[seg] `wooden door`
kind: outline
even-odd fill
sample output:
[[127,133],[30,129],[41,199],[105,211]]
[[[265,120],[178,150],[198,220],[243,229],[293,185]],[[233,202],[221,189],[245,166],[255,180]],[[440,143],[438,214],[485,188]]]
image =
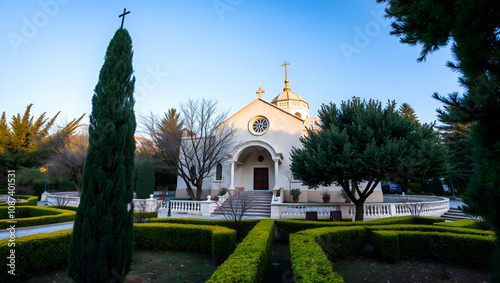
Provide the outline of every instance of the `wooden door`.
[[268,190],[269,188],[269,183],[268,168],[254,168],[254,190]]

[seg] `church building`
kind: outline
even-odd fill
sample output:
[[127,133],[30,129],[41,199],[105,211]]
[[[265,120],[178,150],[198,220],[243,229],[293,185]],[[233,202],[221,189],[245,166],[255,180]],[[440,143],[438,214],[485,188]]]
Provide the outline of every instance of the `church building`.
[[[318,123],[320,119],[310,117],[309,104],[300,96],[291,90],[287,76],[286,66],[290,64],[285,61],[285,84],[283,91],[277,95],[269,102],[262,98],[263,89],[256,90],[259,97],[227,119],[225,123],[230,123],[236,130],[237,146],[228,155],[226,161],[214,167],[212,177],[206,178],[203,185],[203,198],[205,199],[207,195],[216,196],[222,188],[247,191],[256,190],[273,191],[281,188],[285,189],[285,201],[290,202],[290,189],[301,188],[300,202],[322,202],[321,196],[326,190],[330,194],[332,202],[345,202],[341,195],[341,188],[336,186],[315,189],[310,189],[294,178],[290,168],[290,154],[293,147],[301,148],[300,137],[307,134],[307,129],[321,130]],[[178,177],[177,184],[176,199],[187,199],[186,186],[182,178]],[[383,202],[380,185],[368,199],[367,202]]]

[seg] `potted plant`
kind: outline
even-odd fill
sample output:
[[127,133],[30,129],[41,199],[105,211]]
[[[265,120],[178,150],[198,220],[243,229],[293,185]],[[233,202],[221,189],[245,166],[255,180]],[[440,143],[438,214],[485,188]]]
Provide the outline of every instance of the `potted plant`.
[[331,196],[328,192],[324,191],[323,195],[322,193],[322,198],[324,203],[328,203],[330,202]]
[[301,193],[301,190],[298,188],[294,189],[291,189],[290,194],[291,194],[293,203],[298,203],[299,201],[299,197]]
[[341,192],[342,197],[345,199],[345,203],[351,203],[351,201],[349,197],[345,191],[346,190],[342,189]]

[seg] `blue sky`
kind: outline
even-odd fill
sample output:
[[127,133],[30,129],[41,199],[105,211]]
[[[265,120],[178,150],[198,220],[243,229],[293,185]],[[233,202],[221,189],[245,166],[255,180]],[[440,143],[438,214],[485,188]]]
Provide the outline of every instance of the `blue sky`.
[[125,24],[133,40],[134,59],[133,63],[136,80],[136,113],[152,113],[161,114],[171,108],[177,108],[189,98],[196,99],[204,97],[218,99],[220,108],[233,114],[256,98],[255,91],[260,87],[266,90],[262,97],[269,101],[282,91],[284,76],[283,61],[290,62],[288,73],[291,89],[309,102],[311,117],[316,117],[321,103],[338,102],[356,96],[384,101],[395,99],[398,104],[406,102],[413,106],[421,122],[436,121],[436,109],[443,106],[430,96],[435,92],[443,94],[462,90],[455,73],[445,67],[446,61],[453,60],[449,49],[443,49],[429,56],[425,63],[416,63],[421,48],[400,44],[397,37],[389,35],[390,29],[389,21],[383,18],[383,6],[367,0],[343,1],[184,0],[180,1],[91,1],[63,0],[18,1],[11,0],[2,2],[0,31],[1,77],[0,90],[1,108],[9,117],[23,111],[28,104],[33,103],[32,114],[61,112],[60,118],[71,119],[91,111],[91,99],[108,43],[121,22],[118,16],[125,7],[132,12],[126,17]]

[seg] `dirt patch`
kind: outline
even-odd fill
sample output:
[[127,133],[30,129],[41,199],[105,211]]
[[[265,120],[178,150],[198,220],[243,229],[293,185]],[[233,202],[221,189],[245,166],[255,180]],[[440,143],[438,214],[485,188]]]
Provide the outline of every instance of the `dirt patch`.
[[405,259],[398,263],[392,264],[381,262],[375,259],[363,257],[348,257],[346,258],[337,260],[333,262],[333,270],[341,275],[346,282],[434,282],[438,283],[445,282],[454,282],[467,283],[488,282],[488,271],[453,265],[447,265],[443,275],[443,265],[439,262],[423,260]]

